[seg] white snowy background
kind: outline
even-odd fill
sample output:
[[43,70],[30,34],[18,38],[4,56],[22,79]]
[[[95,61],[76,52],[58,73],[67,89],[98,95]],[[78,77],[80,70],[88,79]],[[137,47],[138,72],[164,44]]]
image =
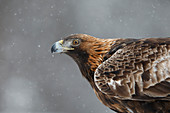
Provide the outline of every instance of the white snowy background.
[[52,56],[50,52],[51,45],[58,40],[73,33],[86,33],[98,37],[104,38],[111,37],[109,38],[121,37],[125,38],[130,37],[138,38],[147,37],[165,37],[170,36],[170,0],[0,0],[0,113],[114,113],[110,109],[106,107],[98,100],[88,82],[82,77],[77,65],[71,58],[65,55],[56,55]]

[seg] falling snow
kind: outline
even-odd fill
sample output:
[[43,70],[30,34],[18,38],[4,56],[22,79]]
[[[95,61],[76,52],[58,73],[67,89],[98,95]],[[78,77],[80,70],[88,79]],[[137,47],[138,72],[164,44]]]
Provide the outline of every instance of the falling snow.
[[13,1],[7,0],[5,2],[1,2],[0,19],[0,38],[0,73],[0,90],[1,94],[0,98],[1,102],[0,107],[0,112],[5,113],[10,113],[14,112],[21,113],[33,113],[38,112],[51,113],[49,112],[62,113],[113,113],[110,109],[101,104],[88,84],[82,77],[80,72],[76,64],[71,58],[63,54],[51,54],[50,49],[52,44],[70,34],[75,33],[85,33],[93,35],[97,37],[125,37],[163,37],[170,36],[169,30],[170,28],[170,17],[169,13],[170,9],[170,4],[169,0],[159,1],[152,0],[148,1],[134,1],[132,5],[130,0],[123,1],[108,1],[86,0],[82,1],[68,0],[17,0]]
[[38,45],[39,48],[42,46]]

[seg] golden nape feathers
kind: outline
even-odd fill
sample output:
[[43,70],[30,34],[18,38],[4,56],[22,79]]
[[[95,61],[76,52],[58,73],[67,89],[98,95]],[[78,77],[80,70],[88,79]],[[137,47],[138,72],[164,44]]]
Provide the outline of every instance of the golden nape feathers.
[[89,35],[83,34],[76,34],[67,37],[64,39],[55,43],[51,49],[52,52],[61,53],[65,53],[70,56],[75,60],[79,67],[81,71],[83,76],[88,80],[95,92],[100,101],[111,109],[117,112],[128,113],[165,113],[170,112],[170,38],[156,38],[134,39],[101,39],[93,37]]

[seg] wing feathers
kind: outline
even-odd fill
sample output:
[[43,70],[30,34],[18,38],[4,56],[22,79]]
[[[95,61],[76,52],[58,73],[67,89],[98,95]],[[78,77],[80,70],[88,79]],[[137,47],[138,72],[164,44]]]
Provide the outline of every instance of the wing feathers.
[[144,96],[152,98],[159,97],[161,97],[166,98],[170,93],[170,38],[165,38],[161,39],[157,38],[159,39],[146,39],[136,40],[132,44],[132,42],[127,45],[124,42],[122,46],[118,46],[116,50],[116,52],[114,48],[113,51],[114,54],[99,66],[96,70],[94,76],[94,80],[99,90],[106,94],[109,92],[110,96],[113,96],[117,98],[126,99],[134,99],[134,98],[136,94],[140,100],[140,94],[142,98]]
[[153,86],[147,89],[144,89],[144,94],[154,97],[165,97],[169,95],[170,93],[170,83],[165,81],[164,81],[160,83],[155,85],[156,86]]

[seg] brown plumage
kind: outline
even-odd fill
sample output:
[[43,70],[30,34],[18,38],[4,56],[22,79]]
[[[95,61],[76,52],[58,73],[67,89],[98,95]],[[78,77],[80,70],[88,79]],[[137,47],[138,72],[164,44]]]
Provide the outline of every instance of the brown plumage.
[[156,38],[134,39],[101,39],[97,38],[84,34],[77,34],[66,37],[65,39],[55,43],[50,51],[61,53],[63,52],[72,57],[78,65],[80,69],[83,76],[88,80],[97,96],[102,103],[107,106],[111,109],[117,112],[124,113],[166,113],[170,112],[170,38]]

